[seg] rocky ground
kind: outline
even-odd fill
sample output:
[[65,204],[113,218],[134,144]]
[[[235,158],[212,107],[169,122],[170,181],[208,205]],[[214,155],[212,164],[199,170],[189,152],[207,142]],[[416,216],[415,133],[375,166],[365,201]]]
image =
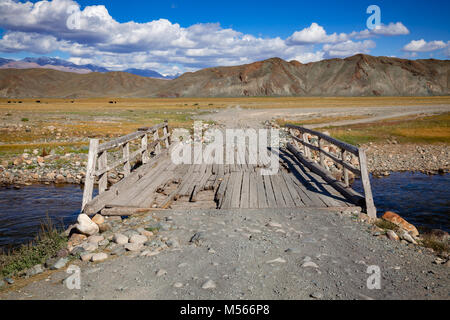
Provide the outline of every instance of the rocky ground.
[[[92,236],[84,240],[78,236],[71,239],[72,261],[62,255],[47,262],[48,268],[60,270],[50,271],[39,265],[28,272],[29,279],[17,279],[0,294],[0,299],[333,299],[450,299],[449,263],[445,257],[440,258],[428,250],[406,241],[389,240],[382,230],[366,222],[366,215],[349,212],[337,212],[291,209],[278,210],[247,210],[221,211],[213,210],[177,211],[158,211],[129,219],[111,218],[100,224],[101,234]],[[380,289],[367,289],[368,266],[380,267]],[[80,266],[80,289],[68,289],[72,274],[64,270],[70,265]]]
[[409,144],[399,144],[394,141],[390,143],[380,144],[371,143],[364,146],[367,150],[368,163],[369,169],[374,175],[386,175],[390,172],[409,171],[415,171],[429,174],[446,173],[450,172],[450,148],[446,145]]

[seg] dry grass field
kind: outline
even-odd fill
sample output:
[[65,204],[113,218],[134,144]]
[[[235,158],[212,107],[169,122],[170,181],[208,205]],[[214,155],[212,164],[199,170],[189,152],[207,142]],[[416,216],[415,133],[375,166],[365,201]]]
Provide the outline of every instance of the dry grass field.
[[399,143],[423,143],[428,144],[441,143],[450,144],[450,113],[444,113],[439,115],[429,116],[402,117],[370,123],[364,123],[338,127],[329,127],[322,130],[326,130],[334,137],[343,141],[356,145],[370,142],[387,141],[395,141]]
[[[79,99],[75,100],[65,99],[0,99],[0,156],[7,156],[20,153],[27,149],[44,148],[50,149],[58,147],[61,153],[68,152],[85,152],[88,138],[96,137],[102,139],[123,135],[131,132],[142,126],[150,126],[168,119],[170,127],[190,127],[194,116],[231,106],[254,109],[269,108],[278,109],[323,107],[363,107],[431,105],[450,105],[450,97],[378,97],[356,98],[319,98],[285,97],[275,98],[190,98],[168,99],[120,99],[113,98]],[[382,130],[372,130],[373,124],[368,124],[361,127],[332,129],[332,134],[349,142],[359,142],[382,137],[386,132]],[[420,127],[423,142],[449,140],[448,115],[438,122],[439,129],[434,128],[430,121],[426,122],[428,127]],[[395,135],[399,137],[407,137],[415,134],[416,127],[403,125],[395,129]],[[318,121],[325,121],[343,120],[326,117]],[[392,129],[394,123],[387,126]],[[357,117],[348,116],[352,119]]]

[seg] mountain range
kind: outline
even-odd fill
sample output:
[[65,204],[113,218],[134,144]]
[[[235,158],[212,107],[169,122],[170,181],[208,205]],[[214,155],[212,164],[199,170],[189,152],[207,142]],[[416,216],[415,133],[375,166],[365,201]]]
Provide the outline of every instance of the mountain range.
[[[106,73],[111,71],[106,68],[98,66],[92,64],[78,65],[68,61],[56,58],[45,57],[31,58],[28,57],[21,60],[16,60],[0,58],[0,69],[30,69],[34,68],[51,69],[66,72],[85,74],[93,72]],[[125,72],[141,76],[162,79],[172,79],[177,76],[165,76],[153,70],[141,69],[127,69],[122,71]]]
[[173,80],[148,78],[124,72],[92,72],[84,74],[45,69],[0,69],[0,97],[15,98],[43,98],[47,97],[64,98],[113,97],[231,97],[254,96],[417,96],[450,95],[450,60],[411,60],[387,57],[378,57],[359,54],[345,59],[330,59],[304,64],[297,61],[287,61],[275,58],[244,65],[228,67],[214,67],[186,73]]

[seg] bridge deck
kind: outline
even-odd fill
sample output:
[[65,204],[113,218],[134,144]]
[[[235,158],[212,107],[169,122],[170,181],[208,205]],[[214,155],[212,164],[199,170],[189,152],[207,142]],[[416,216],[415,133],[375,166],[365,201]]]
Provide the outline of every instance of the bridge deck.
[[[279,155],[280,167],[275,175],[262,175],[262,170],[266,169],[262,163],[251,165],[249,159],[250,151],[235,154],[235,161],[239,157],[246,157],[240,161],[247,164],[209,164],[177,165],[172,162],[170,155],[174,147],[171,143],[168,123],[164,122],[150,128],[142,128],[138,131],[102,144],[96,139],[91,139],[88,160],[82,210],[89,215],[99,212],[105,215],[126,215],[147,211],[153,208],[168,209],[208,208],[223,209],[292,208],[296,207],[313,208],[332,208],[341,209],[356,207],[366,210],[370,217],[376,217],[376,209],[373,203],[367,166],[367,162],[364,150],[315,131],[294,125],[287,125],[292,143],[288,142]],[[349,172],[361,177],[364,190],[364,196],[356,192],[350,187]],[[342,178],[337,179],[332,175],[324,157],[331,160],[342,173]],[[122,168],[120,181],[109,181],[109,172]],[[118,149],[123,156],[108,163],[108,153]],[[97,181],[99,194],[93,198],[93,188]]]
[[318,175],[304,166],[287,150],[282,150],[280,154],[281,167],[276,175],[264,176],[260,174],[261,167],[254,165],[209,165],[205,164],[197,165],[174,165],[167,154],[161,157],[139,174],[139,178],[131,184],[125,181],[134,177],[125,178],[121,184],[114,191],[114,196],[105,196],[100,207],[111,208],[170,208],[175,209],[196,207],[203,208],[229,209],[236,208],[278,208],[301,207],[317,208],[324,207],[342,208],[356,206],[347,199]]

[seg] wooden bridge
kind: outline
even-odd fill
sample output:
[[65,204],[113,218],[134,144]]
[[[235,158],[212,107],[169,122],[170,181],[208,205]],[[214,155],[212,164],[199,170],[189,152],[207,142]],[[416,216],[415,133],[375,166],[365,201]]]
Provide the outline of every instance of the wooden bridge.
[[[294,125],[287,125],[289,142],[279,152],[280,167],[276,175],[262,175],[261,170],[265,169],[265,164],[259,162],[252,164],[210,164],[174,164],[171,160],[170,153],[173,148],[168,122],[165,122],[150,128],[142,128],[133,133],[102,144],[96,139],[91,139],[90,144],[82,208],[83,212],[90,214],[117,215],[126,216],[158,209],[208,208],[221,210],[243,208],[290,208],[305,207],[309,208],[343,210],[355,207],[366,211],[370,217],[376,217],[376,210],[373,201],[364,150],[337,140],[318,132]],[[361,177],[364,189],[364,195],[359,194],[350,187],[349,172]],[[341,171],[341,177],[337,177],[328,170],[329,161],[334,162]],[[98,193],[94,193],[94,185],[98,185]]]

